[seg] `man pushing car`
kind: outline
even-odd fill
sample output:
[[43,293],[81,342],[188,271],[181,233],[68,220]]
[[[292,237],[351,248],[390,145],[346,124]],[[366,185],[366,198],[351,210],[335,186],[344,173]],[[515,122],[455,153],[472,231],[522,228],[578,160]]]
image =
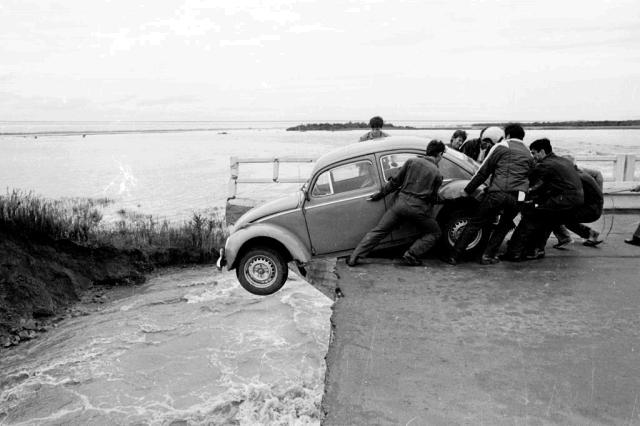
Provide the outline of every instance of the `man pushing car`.
[[357,266],[360,257],[364,257],[374,249],[395,227],[406,221],[412,222],[422,231],[422,236],[415,240],[402,257],[402,264],[409,266],[418,266],[422,264],[420,258],[424,255],[434,246],[441,236],[441,229],[432,214],[432,207],[437,198],[438,190],[443,181],[443,177],[438,168],[438,164],[442,158],[445,150],[444,142],[437,140],[433,140],[428,143],[426,150],[426,157],[417,157],[408,159],[403,165],[395,176],[385,183],[381,190],[369,198],[370,202],[382,199],[385,195],[398,191],[398,196],[392,207],[386,211],[376,226],[364,236],[347,261],[348,266]]

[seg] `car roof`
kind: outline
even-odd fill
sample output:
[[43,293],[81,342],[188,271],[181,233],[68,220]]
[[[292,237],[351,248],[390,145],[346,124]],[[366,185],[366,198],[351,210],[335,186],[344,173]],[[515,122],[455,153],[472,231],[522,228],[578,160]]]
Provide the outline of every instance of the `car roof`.
[[[314,168],[314,172],[339,161],[370,154],[397,149],[416,149],[425,152],[427,145],[432,138],[413,136],[391,136],[362,142],[358,142],[337,148],[323,155],[317,160]],[[445,151],[445,157],[454,157],[463,162],[473,164],[473,169],[477,168],[477,164],[467,156],[453,149],[447,148]]]

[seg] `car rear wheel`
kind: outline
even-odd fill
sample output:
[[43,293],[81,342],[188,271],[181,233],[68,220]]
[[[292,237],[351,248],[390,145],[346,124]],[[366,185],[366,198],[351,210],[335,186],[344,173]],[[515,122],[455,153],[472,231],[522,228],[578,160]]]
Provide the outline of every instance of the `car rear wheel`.
[[[471,214],[463,210],[457,210],[450,215],[443,229],[445,247],[451,252],[456,242],[459,238],[471,218]],[[485,229],[480,229],[476,235],[466,248],[465,255],[473,255],[477,254],[484,249],[489,236],[489,230]]]
[[275,293],[283,286],[287,279],[288,275],[288,268],[283,255],[278,250],[268,247],[251,248],[241,256],[236,272],[237,277],[241,285],[248,291],[253,294],[260,295],[269,295]]

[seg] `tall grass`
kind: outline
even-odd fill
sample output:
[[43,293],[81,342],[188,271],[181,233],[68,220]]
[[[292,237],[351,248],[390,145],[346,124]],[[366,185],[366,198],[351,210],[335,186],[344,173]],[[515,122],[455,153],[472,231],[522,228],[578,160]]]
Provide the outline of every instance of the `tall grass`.
[[121,249],[138,249],[149,252],[167,249],[176,249],[191,253],[202,259],[216,258],[218,250],[224,243],[227,233],[226,225],[220,213],[214,210],[213,213],[194,213],[190,219],[179,223],[173,223],[146,215],[120,210],[118,219],[114,222],[106,223],[103,219],[102,209],[114,201],[107,199],[87,199],[71,198],[59,200],[46,199],[29,192],[13,190],[0,197],[0,225],[8,226],[25,232],[43,234],[55,239],[67,239],[83,245],[96,246],[111,246]]

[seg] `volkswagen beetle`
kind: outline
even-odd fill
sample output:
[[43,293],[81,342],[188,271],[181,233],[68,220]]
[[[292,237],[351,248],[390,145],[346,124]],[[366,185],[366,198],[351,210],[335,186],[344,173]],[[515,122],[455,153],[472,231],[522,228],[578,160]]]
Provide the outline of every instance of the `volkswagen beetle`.
[[[386,210],[393,203],[394,193],[377,202],[366,201],[369,196],[379,191],[383,183],[396,173],[408,158],[425,154],[428,138],[394,136],[340,147],[324,155],[317,160],[308,180],[297,192],[253,208],[240,217],[231,229],[218,261],[218,268],[235,269],[240,284],[252,294],[268,295],[280,290],[288,276],[288,263],[292,262],[304,276],[304,265],[315,257],[339,257],[348,255],[357,245],[364,235],[375,226]],[[445,179],[438,193],[438,202],[434,207],[434,213],[443,231],[442,243],[438,246],[441,250],[450,250],[478,203],[479,190],[471,197],[460,196],[464,187],[479,167],[478,163],[458,151],[447,148],[438,166]],[[418,229],[408,224],[393,231],[378,247],[379,249],[410,244],[418,235]],[[480,249],[489,232],[480,231],[466,250],[473,251]]]

